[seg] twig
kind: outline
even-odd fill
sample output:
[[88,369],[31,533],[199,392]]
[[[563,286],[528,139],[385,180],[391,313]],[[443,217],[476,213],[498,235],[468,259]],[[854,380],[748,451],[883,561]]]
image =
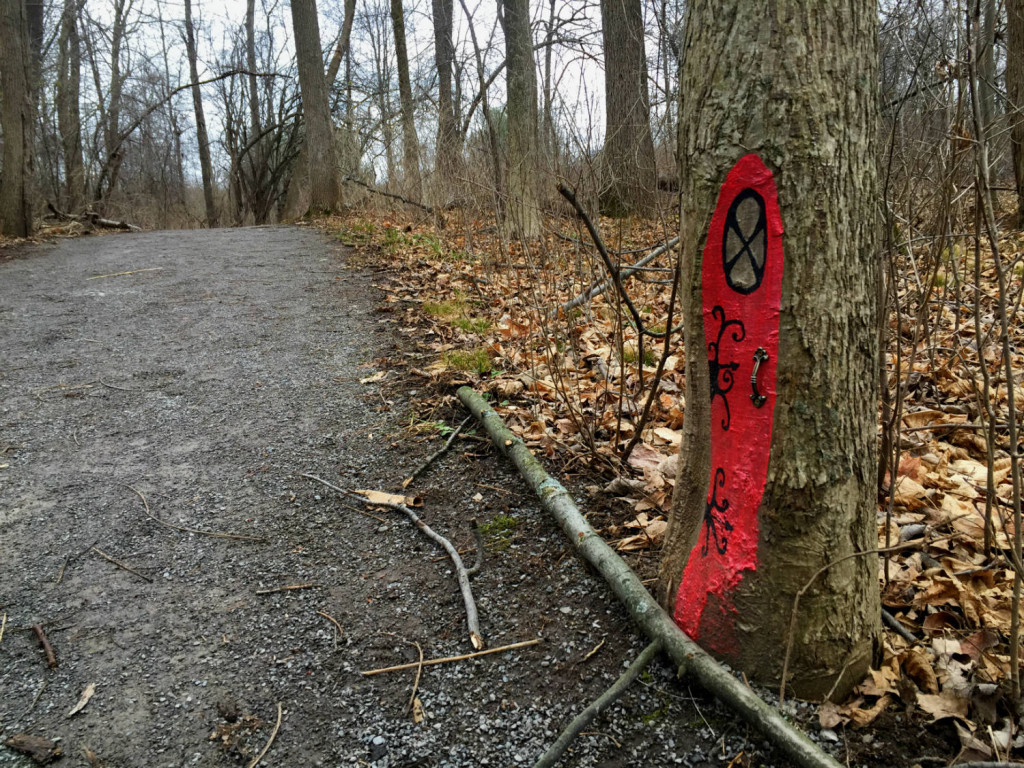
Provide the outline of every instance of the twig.
[[135,274],[152,271],[159,271],[165,269],[162,267],[155,267],[149,268],[99,275],[93,276],[86,278],[86,281],[91,280],[100,279],[112,277],[132,275]]
[[597,646],[587,653],[580,663],[586,662],[596,654],[605,644],[607,638],[603,638]]
[[564,729],[555,742],[534,764],[534,768],[550,768],[555,765],[575,738],[588,726],[592,723],[601,712],[622,696],[628,688],[661,650],[663,645],[661,639],[656,639],[648,645],[620,677],[582,712]]
[[337,628],[340,634],[344,634],[344,630],[338,621],[334,618],[325,612],[321,611],[317,611],[316,614],[323,617],[327,619],[334,624]]
[[65,559],[59,571],[54,583],[59,585],[62,581],[65,573],[66,568],[69,563],[70,559],[70,553],[65,558]]
[[465,419],[450,435],[444,445],[437,451],[429,457],[406,479],[402,483],[402,488],[405,488],[430,467],[433,463],[447,452],[463,428],[472,418],[471,416]]
[[148,503],[142,492],[127,484],[126,487],[135,492],[140,498],[144,505],[146,515],[155,522],[173,530],[217,538],[252,541],[266,541],[266,537],[260,537],[209,531],[171,524],[158,518],[151,513]]
[[94,546],[90,549],[95,552],[105,559],[126,571],[138,576],[147,582],[152,583],[153,579],[150,577],[143,574],[120,561],[112,557],[96,547]]
[[255,595],[264,595],[281,592],[307,589],[322,586],[316,583],[303,584],[287,585],[275,588],[260,590],[256,590]]
[[412,641],[418,652],[419,657],[416,669],[416,673],[408,705],[405,711],[410,711],[414,705],[419,683],[420,681],[424,664],[424,657],[421,645],[417,641]]
[[135,392],[139,390],[131,388],[122,387],[110,384],[101,379],[98,381],[101,385],[110,389],[127,392]]
[[282,718],[282,703],[277,703],[277,720],[275,725],[266,744],[260,753],[248,764],[247,768],[254,768],[266,754],[270,748],[277,734],[281,724]]
[[[596,281],[586,290],[550,313],[551,318],[560,312],[564,313],[602,294],[611,288],[614,284],[607,279]],[[678,244],[680,237],[676,236],[665,244],[659,247],[632,265],[620,270],[620,279],[625,280],[633,276],[636,272],[641,271],[644,266],[674,247]]]
[[898,634],[903,638],[912,644],[918,642],[918,638],[911,633],[906,627],[887,610],[883,606],[881,613],[883,623]]
[[461,387],[457,393],[460,400],[483,425],[496,447],[513,462],[524,479],[537,494],[545,510],[554,516],[575,551],[601,574],[634,621],[649,638],[662,640],[666,652],[678,667],[680,676],[687,675],[735,711],[747,722],[772,741],[788,758],[789,764],[803,768],[839,768],[839,764],[782,717],[780,712],[763,701],[688,637],[642,585],[636,575],[591,526],[576,505],[572,495],[556,480],[550,477],[526,445],[507,428],[492,407],[469,387]]
[[54,650],[41,625],[33,625],[32,629],[35,634],[40,645],[44,651],[48,665],[51,669],[57,667],[58,665]]
[[7,621],[7,613],[5,613],[0,621],[0,642],[2,642]]
[[[423,661],[421,666],[430,666],[471,659],[491,654],[537,645],[542,642],[539,638],[462,655],[433,659]],[[420,666],[421,662],[413,662],[384,668],[380,668],[361,672],[360,674],[367,677],[379,674],[410,669]]]
[[433,214],[435,210],[431,207],[423,204],[406,198],[400,195],[379,190],[368,184],[350,176],[344,176],[341,181],[355,184],[365,188],[371,192],[382,196],[391,198],[412,206],[418,207],[428,213]]
[[405,505],[371,501],[365,497],[334,485],[312,474],[302,473],[302,477],[314,480],[346,496],[371,506],[388,508],[404,513],[424,534],[443,547],[448,554],[455,569],[467,616],[467,622],[471,643],[476,650],[484,648],[484,641],[480,631],[478,613],[465,566],[457,550],[448,539],[435,532],[411,509]]

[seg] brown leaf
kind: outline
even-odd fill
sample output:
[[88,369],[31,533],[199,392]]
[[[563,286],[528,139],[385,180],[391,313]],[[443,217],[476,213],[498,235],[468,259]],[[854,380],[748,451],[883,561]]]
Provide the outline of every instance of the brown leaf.
[[646,443],[639,443],[633,450],[630,455],[628,463],[635,468],[640,469],[657,469],[658,465],[667,457]]
[[352,492],[364,496],[369,502],[377,504],[393,504],[402,505],[410,507],[423,507],[423,500],[419,497],[398,495],[372,490],[355,490]]
[[937,694],[939,690],[938,680],[928,656],[920,650],[915,649],[907,653],[903,659],[903,668],[908,677],[914,681],[921,690],[928,694]]
[[67,716],[70,717],[83,710],[94,694],[96,689],[96,683],[90,683],[84,690],[77,704],[68,712]]
[[918,705],[923,711],[932,716],[932,723],[947,718],[953,718],[967,722],[969,700],[948,694],[923,694],[918,695]]
[[48,764],[62,755],[62,748],[57,742],[44,738],[22,733],[13,735],[3,743],[13,750],[29,756],[33,760],[40,764]]
[[859,708],[853,709],[848,713],[851,721],[855,726],[862,727],[868,725],[876,719],[892,702],[893,698],[890,694],[886,694],[879,699],[874,705],[866,709]]

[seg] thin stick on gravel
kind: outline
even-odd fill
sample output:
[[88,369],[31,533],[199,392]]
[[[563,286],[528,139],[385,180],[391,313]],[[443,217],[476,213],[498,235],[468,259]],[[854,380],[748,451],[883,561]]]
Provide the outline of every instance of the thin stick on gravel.
[[337,628],[340,634],[344,634],[344,630],[338,621],[330,615],[325,612],[321,611],[317,611],[316,614],[323,617],[327,619],[334,624]]
[[705,651],[682,632],[665,610],[652,597],[631,569],[594,530],[583,516],[568,491],[548,474],[522,441],[512,433],[483,398],[468,387],[461,387],[457,393],[460,400],[482,424],[499,450],[512,460],[522,476],[538,495],[544,508],[553,515],[579,555],[603,576],[636,623],[650,639],[662,639],[667,653],[678,667],[680,676],[686,674],[730,707],[789,756],[793,765],[803,768],[839,768],[839,764],[785,720],[777,710],[771,707],[727,671]]
[[135,492],[140,498],[144,505],[146,515],[155,522],[168,528],[178,531],[218,538],[253,541],[266,541],[266,537],[260,537],[218,532],[214,532],[171,524],[158,518],[151,513],[148,503],[142,492],[130,485],[125,486]]
[[33,625],[32,629],[36,636],[38,641],[46,656],[47,664],[50,668],[56,668],[58,665],[54,650],[41,625]]
[[275,739],[281,724],[283,711],[281,703],[277,703],[277,720],[275,725],[266,744],[260,753],[248,764],[247,768],[254,768],[266,754]]
[[534,764],[534,768],[551,768],[558,762],[573,740],[596,719],[598,715],[618,699],[661,651],[663,643],[658,639],[650,643],[620,677],[603,693],[585,709],[564,729],[555,742]]
[[402,483],[402,488],[404,489],[429,468],[433,463],[447,452],[461,431],[472,418],[471,416],[465,419],[450,435],[444,445],[437,451],[429,457],[407,478]]
[[416,667],[416,673],[408,705],[407,704],[406,711],[411,711],[414,705],[421,677],[424,664],[424,654],[421,646],[417,641],[412,641],[418,652],[419,658]]
[[97,275],[86,278],[87,281],[112,277],[125,276],[146,272],[163,270],[163,267],[154,267],[152,268],[147,268],[100,275]]
[[150,577],[143,574],[124,563],[116,559],[94,546],[90,549],[116,566],[141,578],[149,583],[153,583],[153,579]]
[[286,585],[274,588],[260,590],[256,590],[255,595],[264,595],[288,591],[300,590],[318,587],[322,585],[315,583],[302,584]]
[[403,513],[427,536],[444,548],[451,560],[455,569],[467,616],[467,622],[471,643],[475,649],[480,650],[486,647],[480,631],[478,614],[466,568],[457,550],[448,539],[433,530],[411,509],[405,505],[378,501],[371,501],[363,496],[336,486],[312,474],[302,473],[302,477],[314,480],[348,497],[358,500],[364,504],[371,506],[389,508]]
[[54,583],[59,585],[62,581],[67,567],[70,561],[70,554],[68,554],[65,559],[59,571]]
[[427,660],[422,662],[416,662],[364,671],[359,674],[367,677],[379,674],[410,669],[420,666],[430,666],[470,659],[497,653],[536,645],[542,642],[539,638],[472,653],[448,657]]
[[7,613],[5,613],[0,621],[0,642],[2,642],[7,621]]

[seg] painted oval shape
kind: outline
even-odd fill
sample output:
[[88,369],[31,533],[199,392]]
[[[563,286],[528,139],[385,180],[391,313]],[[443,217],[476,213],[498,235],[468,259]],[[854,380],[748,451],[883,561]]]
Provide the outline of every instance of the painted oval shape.
[[740,159],[727,175],[720,192],[705,244],[702,271],[702,302],[711,391],[711,469],[701,532],[684,570],[674,608],[674,618],[681,628],[706,648],[725,654],[735,651],[735,609],[732,596],[745,574],[757,570],[759,537],[758,510],[766,486],[775,398],[783,263],[782,226],[774,177],[757,155],[750,154]]

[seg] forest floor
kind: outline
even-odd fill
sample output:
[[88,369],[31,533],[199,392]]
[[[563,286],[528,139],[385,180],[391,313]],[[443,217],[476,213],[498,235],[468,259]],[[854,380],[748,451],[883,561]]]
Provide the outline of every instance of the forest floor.
[[[249,765],[272,739],[260,766],[530,766],[576,712],[608,686],[646,643],[604,583],[573,557],[560,532],[507,463],[472,430],[405,491],[423,498],[423,518],[473,558],[472,517],[480,522],[486,547],[481,572],[472,582],[488,647],[540,639],[539,645],[422,669],[363,677],[368,669],[470,652],[464,611],[448,560],[405,519],[355,506],[302,474],[313,474],[346,488],[395,491],[464,417],[452,401],[452,387],[467,380],[502,397],[512,425],[528,435],[533,418],[516,419],[514,400],[550,376],[503,384],[491,373],[503,355],[523,354],[521,321],[494,305],[495,321],[475,322],[473,287],[495,282],[473,264],[471,245],[458,257],[434,235],[364,222],[332,223],[332,237],[301,227],[112,235],[0,249],[0,740],[24,734],[53,741],[66,765],[118,766]],[[658,661],[573,747],[563,766],[786,766],[741,720]],[[867,727],[822,727],[817,705],[789,702],[787,711],[843,763],[868,766],[945,765],[961,748],[949,719],[933,723],[911,708],[885,711]],[[554,457],[594,523],[619,541],[647,531],[664,498],[645,492],[651,514],[629,528],[638,511],[592,493],[600,469],[555,450],[561,431],[534,434],[535,449]],[[625,544],[631,565],[650,578],[656,552]],[[29,766],[32,759],[0,746],[0,765]],[[49,667],[34,628],[46,635],[56,658]],[[666,421],[659,448],[670,452],[672,425]],[[471,357],[490,331],[506,340],[488,340],[483,357]],[[432,294],[422,294],[418,274],[431,275]]]

